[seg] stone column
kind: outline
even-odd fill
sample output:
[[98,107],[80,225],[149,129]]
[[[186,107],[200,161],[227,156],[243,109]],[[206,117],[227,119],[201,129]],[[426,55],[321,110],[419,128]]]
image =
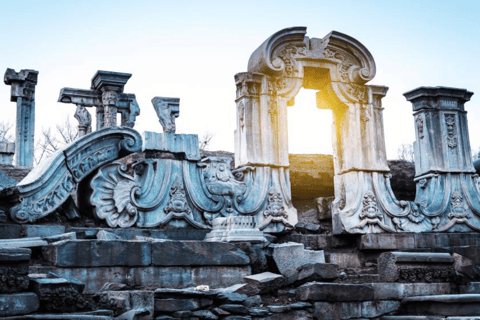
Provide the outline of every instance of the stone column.
[[17,103],[16,135],[15,148],[15,164],[19,166],[33,167],[34,151],[35,110],[35,87],[37,83],[38,71],[25,69],[17,73],[15,70],[8,68],[4,76],[4,83],[11,86],[11,101]]
[[467,113],[464,108],[465,102],[469,101],[473,93],[463,89],[440,87],[420,87],[403,94],[407,100],[411,102],[414,114],[416,137],[414,144],[416,177],[420,177],[430,173],[475,173],[471,154],[471,150],[468,132]]
[[[98,70],[92,79],[92,89],[100,91],[102,94],[102,102],[104,119],[102,127],[108,127],[117,126],[117,112],[120,94],[123,93],[124,87],[131,76],[131,74]],[[101,124],[97,118],[97,130]],[[98,109],[97,111],[97,117],[98,115]]]

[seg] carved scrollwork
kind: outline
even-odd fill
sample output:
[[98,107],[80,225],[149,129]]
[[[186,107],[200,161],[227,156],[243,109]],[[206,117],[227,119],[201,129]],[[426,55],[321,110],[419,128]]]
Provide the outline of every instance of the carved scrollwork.
[[126,167],[119,163],[114,163],[103,166],[93,178],[90,183],[93,193],[90,199],[91,203],[95,206],[95,213],[97,218],[106,220],[110,227],[129,227],[134,225],[138,217],[138,210],[132,203],[132,191],[139,186],[133,178],[126,173]]
[[21,270],[24,268],[11,267],[0,267],[0,293],[13,292],[18,292],[26,290],[29,286],[28,267],[25,268],[27,270]]
[[44,196],[28,203],[21,198],[22,204],[19,205],[11,209],[11,217],[15,222],[20,223],[33,222],[53,211],[63,203],[74,189],[75,185],[73,177],[67,172],[57,185],[49,192]]
[[448,266],[433,266],[431,267],[407,267],[399,268],[399,282],[427,282],[429,283],[434,282],[450,282],[456,280],[456,275],[454,267]]
[[457,147],[457,137],[455,133],[455,115],[453,114],[446,114],[445,117],[445,121],[447,128],[447,133],[448,133],[446,137],[448,147],[453,148]]
[[275,188],[271,188],[268,195],[268,202],[267,207],[264,213],[264,216],[267,217],[271,216],[272,217],[279,217],[288,218],[288,215],[283,204],[283,199],[281,193],[276,190]]

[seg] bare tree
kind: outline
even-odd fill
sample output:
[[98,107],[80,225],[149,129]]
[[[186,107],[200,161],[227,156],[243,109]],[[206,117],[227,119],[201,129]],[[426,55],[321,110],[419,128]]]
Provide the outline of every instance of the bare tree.
[[401,144],[398,149],[397,158],[400,160],[412,163],[414,162],[414,153],[413,146],[410,144]]
[[38,164],[43,158],[48,156],[64,146],[71,143],[77,139],[78,135],[78,128],[72,124],[69,117],[67,116],[64,123],[55,125],[55,129],[50,128],[42,128],[42,132],[40,136],[35,145],[35,163]]
[[7,122],[4,121],[0,122],[0,142],[5,142],[9,143],[14,142],[14,139],[11,133],[9,132],[12,130],[13,126],[14,125],[10,122]]
[[207,150],[210,145],[211,141],[215,135],[215,134],[207,130],[208,131],[205,131],[199,141],[199,149],[202,150]]

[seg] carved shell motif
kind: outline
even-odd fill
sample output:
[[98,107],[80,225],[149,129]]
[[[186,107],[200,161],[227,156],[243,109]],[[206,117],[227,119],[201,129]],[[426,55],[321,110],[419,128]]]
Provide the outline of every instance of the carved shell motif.
[[129,227],[135,224],[139,215],[136,207],[134,207],[131,201],[131,195],[132,189],[139,186],[137,182],[130,176],[125,173],[126,167],[119,163],[116,162],[103,166],[94,177],[90,183],[93,193],[90,199],[91,203],[96,207],[96,216],[100,219],[105,219],[110,227]]

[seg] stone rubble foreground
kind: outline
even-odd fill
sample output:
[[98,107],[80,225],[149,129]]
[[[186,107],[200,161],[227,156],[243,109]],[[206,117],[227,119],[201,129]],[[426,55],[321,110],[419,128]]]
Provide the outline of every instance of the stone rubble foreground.
[[[42,162],[18,182],[0,170],[0,318],[5,319],[404,319],[469,319],[480,314],[480,241],[480,190],[471,155],[465,107],[473,93],[461,88],[421,87],[403,94],[413,105],[416,136],[415,146],[415,200],[397,200],[386,157],[381,100],[389,88],[367,84],[377,73],[373,56],[358,40],[334,30],[322,39],[306,37],[306,27],[282,29],[269,38],[251,55],[246,72],[235,75],[237,120],[234,158],[215,154],[202,156],[196,135],[176,133],[175,119],[180,115],[180,98],[159,97],[151,99],[164,133],[148,132],[140,133],[133,129],[140,110],[135,95],[123,91],[132,74],[99,70],[92,78],[90,89],[62,88],[58,102],[76,104],[79,138]],[[287,110],[302,87],[317,90],[317,108],[333,110],[333,180],[334,194],[304,195],[292,181],[298,160],[288,154]],[[17,103],[17,130],[15,144],[0,144],[0,161],[14,171],[33,166],[34,94],[38,71],[7,69],[4,82],[12,88],[11,100]],[[302,211],[296,200],[299,194],[309,198],[311,205]],[[96,108],[96,129],[92,129],[90,108]],[[10,166],[14,149],[16,166]],[[117,113],[121,114],[121,124],[117,124]],[[322,188],[331,182],[322,181]]]

